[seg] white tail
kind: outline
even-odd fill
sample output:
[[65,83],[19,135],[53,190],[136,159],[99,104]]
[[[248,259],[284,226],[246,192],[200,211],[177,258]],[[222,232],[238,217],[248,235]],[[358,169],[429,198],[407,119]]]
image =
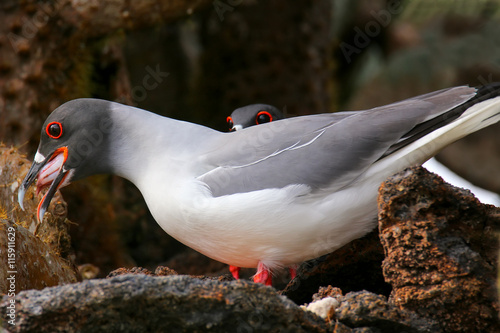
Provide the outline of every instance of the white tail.
[[370,176],[383,170],[395,172],[407,167],[423,163],[436,154],[442,149],[448,145],[470,134],[500,121],[500,97],[495,97],[473,105],[465,111],[462,115],[452,122],[426,135],[405,147],[382,159],[376,163],[376,167],[370,169],[365,176]]

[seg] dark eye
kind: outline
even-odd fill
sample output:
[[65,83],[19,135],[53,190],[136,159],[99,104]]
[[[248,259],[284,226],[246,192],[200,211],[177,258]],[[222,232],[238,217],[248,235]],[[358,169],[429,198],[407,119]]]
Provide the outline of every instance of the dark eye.
[[256,124],[261,124],[269,122],[271,122],[273,119],[272,115],[268,112],[266,111],[261,111],[257,114],[256,119]]
[[61,123],[57,122],[52,122],[48,124],[46,128],[46,133],[50,138],[57,139],[61,137],[63,132]]
[[229,127],[230,132],[233,129],[234,125],[232,118],[229,115],[226,120]]

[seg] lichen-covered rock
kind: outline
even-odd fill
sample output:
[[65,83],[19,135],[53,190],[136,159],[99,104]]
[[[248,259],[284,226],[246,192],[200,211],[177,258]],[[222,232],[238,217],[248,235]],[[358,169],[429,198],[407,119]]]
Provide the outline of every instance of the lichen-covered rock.
[[147,269],[141,267],[125,268],[120,268],[113,271],[108,274],[107,278],[111,278],[122,275],[133,274],[140,274],[152,276],[163,276],[178,275],[178,273],[174,270],[168,267],[163,266],[159,266],[155,269],[155,273]]
[[498,315],[499,306],[495,287],[497,270],[498,240],[494,231],[500,226],[500,209],[493,206],[483,205],[466,190],[459,189],[445,183],[439,176],[431,174],[421,167],[415,167],[403,171],[393,176],[383,183],[379,192],[379,222],[380,236],[386,256],[383,265],[384,277],[394,287],[389,301],[401,308],[413,311],[421,316],[434,319],[447,332],[487,332],[500,331]]
[[298,304],[303,304],[311,301],[311,296],[318,291],[318,287],[331,285],[340,289],[345,292],[367,290],[378,294],[389,295],[391,288],[384,280],[381,265],[384,258],[383,250],[376,230],[361,238],[353,241],[330,254],[304,263],[300,266],[297,272],[297,277],[288,284],[282,293]]
[[440,332],[439,327],[431,320],[427,320],[420,318],[413,313],[405,310],[399,309],[395,306],[388,303],[386,297],[365,291],[352,292],[342,297],[338,296],[334,297],[340,303],[335,310],[335,318],[348,327],[369,329],[373,332]]
[[319,300],[314,301],[306,306],[301,306],[308,311],[312,312],[325,319],[329,320],[334,317],[335,310],[339,305],[339,301],[332,297],[326,297]]
[[[110,272],[107,277],[111,278],[122,275],[133,274],[140,274],[144,275],[155,276],[155,273],[154,273],[149,270],[145,268],[139,267],[134,267],[132,268],[119,268]],[[177,274],[174,270],[172,275],[176,275]]]
[[[35,237],[34,232],[37,227],[36,214],[38,202],[42,195],[37,196],[33,187],[27,191],[24,203],[25,208],[24,212],[17,203],[17,192],[23,178],[29,169],[30,163],[13,148],[0,147],[0,184],[5,185],[0,187],[0,258],[5,261],[9,258],[14,260],[0,266],[0,293],[7,293],[11,285],[6,279],[12,275],[15,275],[15,288],[16,292],[27,289],[39,289],[60,284],[75,282],[80,278],[78,272],[71,259],[71,248],[68,227],[69,222],[66,218],[66,204],[58,191],[54,198],[43,221],[39,226]],[[12,257],[7,256],[14,253]]]
[[[5,185],[0,188],[0,211],[5,212],[6,217],[33,233],[37,227],[37,221],[36,214],[39,201],[42,199],[42,194],[36,195],[35,186],[31,186],[26,192],[24,200],[24,210],[22,210],[18,203],[18,191],[23,179],[27,173],[31,163],[13,147],[5,147],[0,145],[0,184]],[[49,207],[48,212],[45,216],[43,223],[39,224],[35,234],[45,243],[49,246],[54,253],[64,258],[69,258],[72,251],[70,237],[68,231],[68,225],[70,222],[66,219],[67,213],[67,205],[58,190],[55,195]]]
[[2,326],[12,332],[189,332],[325,332],[330,331],[323,319],[303,310],[285,297],[277,295],[274,289],[258,284],[242,281],[223,282],[197,279],[186,276],[170,276],[154,277],[141,274],[137,275],[123,275],[108,279],[88,280],[80,283],[37,290],[23,291],[16,296],[17,308],[16,326],[10,326],[5,315],[7,303],[5,297],[0,305],[0,316],[4,321]]
[[79,275],[75,267],[71,262],[60,257],[45,243],[23,227],[5,219],[0,219],[0,256],[2,263],[0,266],[0,294],[3,293],[7,294],[29,289],[40,289],[61,284],[77,282]]
[[[118,276],[130,274],[140,274],[152,276],[164,276],[179,275],[179,273],[172,269],[168,267],[162,266],[158,266],[153,272],[145,268],[140,267],[126,268],[120,268],[113,271],[108,274],[107,278],[112,278]],[[198,275],[196,276],[190,275],[191,277],[201,279],[210,279],[216,281],[233,281],[234,279],[231,274],[225,274],[221,275],[217,275],[213,276],[209,275]]]
[[327,297],[331,297],[342,296],[343,292],[340,288],[333,287],[330,285],[326,287],[320,287],[317,293],[315,293],[312,297],[313,301],[321,300],[322,299]]

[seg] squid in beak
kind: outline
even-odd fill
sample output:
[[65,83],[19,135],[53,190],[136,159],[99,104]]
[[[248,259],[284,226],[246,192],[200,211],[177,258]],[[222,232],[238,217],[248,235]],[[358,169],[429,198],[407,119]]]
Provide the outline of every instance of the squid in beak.
[[62,147],[57,149],[50,156],[45,157],[38,152],[35,156],[34,160],[30,168],[19,189],[18,196],[18,200],[20,207],[24,210],[23,203],[26,191],[37,178],[36,189],[37,196],[43,188],[49,187],[47,191],[39,203],[37,211],[37,220],[39,224],[43,219],[43,217],[51,201],[57,190],[69,184],[73,169],[67,170],[65,167],[65,163],[68,157],[68,151],[67,147]]

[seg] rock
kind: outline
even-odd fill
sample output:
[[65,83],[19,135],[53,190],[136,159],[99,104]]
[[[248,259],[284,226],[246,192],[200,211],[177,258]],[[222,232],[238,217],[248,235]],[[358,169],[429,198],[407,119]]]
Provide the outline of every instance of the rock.
[[438,332],[440,331],[436,324],[430,320],[424,320],[409,311],[399,309],[395,306],[388,303],[386,297],[365,291],[352,292],[343,297],[336,296],[337,301],[340,303],[335,310],[335,318],[346,326],[360,329],[363,328],[362,332]]
[[156,272],[151,272],[151,271],[145,268],[139,267],[134,267],[129,269],[127,268],[120,268],[113,271],[108,274],[107,278],[110,278],[122,275],[133,274],[140,274],[152,276],[161,276],[178,275],[178,273],[174,270],[168,267],[160,266],[158,266],[155,271]]
[[436,321],[445,332],[487,332],[500,331],[498,315],[499,306],[495,287],[497,268],[498,240],[495,233],[500,224],[500,209],[489,205],[483,205],[466,190],[456,188],[444,182],[439,176],[430,173],[420,166],[405,170],[389,178],[380,188],[378,201],[380,238],[386,255],[383,264],[384,277],[393,287],[390,297],[390,302],[401,308],[413,311],[419,315]]
[[[28,289],[40,289],[45,287],[74,282],[81,278],[72,260],[72,253],[68,231],[69,222],[66,218],[66,204],[58,192],[54,198],[42,223],[39,225],[36,237],[33,233],[37,227],[36,217],[37,205],[42,195],[36,196],[33,187],[26,192],[25,211],[21,210],[17,202],[17,192],[23,178],[29,169],[30,163],[13,148],[0,147],[0,184],[5,185],[0,187],[0,257],[6,262],[0,266],[0,293],[9,293],[12,288],[17,292]],[[7,281],[7,277],[13,276],[14,285]],[[8,260],[7,259],[9,254],[16,254]]]
[[334,323],[333,328],[333,333],[350,333],[354,332],[359,333],[365,332],[368,333],[372,331],[370,331],[362,330],[364,329],[354,331],[354,330],[337,321],[337,322]]
[[[37,227],[37,221],[36,214],[39,201],[42,199],[42,194],[36,195],[34,186],[30,187],[26,192],[24,203],[25,210],[23,211],[18,203],[18,190],[31,164],[24,156],[18,153],[17,149],[12,147],[8,148],[0,145],[0,184],[6,184],[0,188],[0,211],[6,212],[6,217],[33,233]],[[43,223],[38,226],[37,235],[41,240],[49,246],[54,253],[68,260],[72,252],[71,247],[71,242],[68,230],[68,226],[71,222],[66,219],[67,211],[67,205],[58,191],[54,197],[45,216]]]
[[351,292],[344,296],[339,288],[330,287],[319,287],[319,292],[313,296],[314,301],[306,306],[303,306],[306,310],[311,311],[337,325],[342,324],[340,332],[376,332],[439,332],[441,331],[435,322],[431,320],[418,317],[415,313],[403,309],[399,309],[388,302],[385,296],[376,294],[366,291]]
[[346,245],[334,252],[325,256],[303,263],[299,268],[297,272],[297,277],[288,284],[282,293],[298,304],[310,303],[312,295],[318,291],[318,287],[331,285],[341,289],[345,292],[365,290],[388,296],[391,290],[391,286],[384,281],[381,265],[384,255],[378,234],[378,229],[369,234]]
[[154,274],[157,276],[165,276],[174,275],[178,275],[178,273],[174,270],[168,267],[160,266],[158,266],[155,270]]
[[333,287],[330,285],[326,287],[320,287],[318,293],[314,294],[312,298],[314,302],[315,301],[320,300],[327,297],[333,297],[342,296],[342,290],[338,288]]
[[74,284],[49,288],[39,291],[33,290],[21,292],[16,296],[17,308],[16,326],[10,326],[7,322],[6,311],[7,301],[5,296],[0,306],[0,312],[3,319],[3,327],[13,332],[152,332],[328,332],[328,325],[320,318],[303,310],[285,297],[277,295],[274,289],[242,280],[227,282],[197,279],[186,276],[170,276],[154,277],[140,274],[119,276],[108,279],[88,280]]
[[[145,268],[139,267],[134,267],[129,269],[127,268],[119,268],[109,273],[107,277],[111,278],[122,275],[133,274],[140,274],[152,276],[155,276],[155,274],[149,270]],[[173,271],[175,274],[172,275],[176,275],[176,273],[177,272]]]
[[319,300],[313,302],[303,307],[306,310],[312,312],[326,320],[330,320],[334,315],[335,310],[339,305],[339,301],[332,297],[326,297]]
[[[164,276],[179,275],[179,273],[172,269],[168,267],[162,266],[158,266],[153,272],[145,268],[139,267],[134,267],[129,269],[127,268],[120,268],[113,271],[108,274],[107,278],[110,278],[122,275],[131,274],[140,274],[152,276]],[[219,275],[215,276],[209,275],[205,275],[191,276],[199,279],[210,279],[216,281],[233,281],[234,279],[231,274],[225,274],[223,275]]]
[[[0,257],[2,261],[0,268],[0,293],[15,293],[22,290],[33,289],[41,289],[46,287],[75,282],[79,279],[79,275],[71,262],[60,257],[52,251],[49,245],[45,243],[23,227],[9,220],[0,219]],[[8,254],[16,254],[11,258],[7,259]]]

